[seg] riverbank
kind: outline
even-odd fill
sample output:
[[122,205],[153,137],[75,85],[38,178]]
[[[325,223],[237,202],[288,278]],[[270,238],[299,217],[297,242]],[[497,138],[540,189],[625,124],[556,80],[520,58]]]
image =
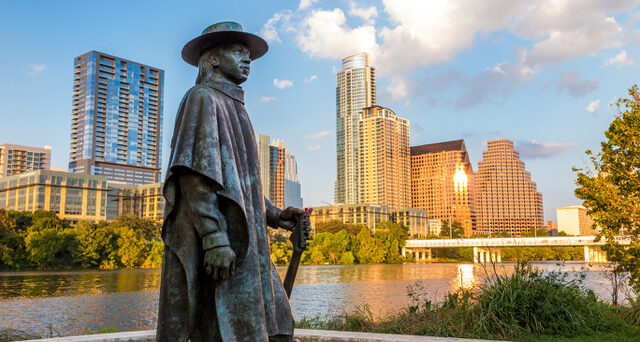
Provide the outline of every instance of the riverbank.
[[[51,272],[0,272],[0,306],[3,312],[0,316],[0,334],[15,340],[20,340],[28,338],[80,335],[87,331],[98,332],[107,327],[112,331],[131,331],[152,329],[156,324],[160,270],[126,269],[122,270],[90,270]],[[413,304],[407,294],[407,287],[419,284],[425,289],[423,298],[438,304],[445,300],[447,293],[456,291],[460,288],[484,284],[486,276],[482,266],[470,264],[415,263],[390,265],[342,265],[300,266],[290,303],[294,316],[300,321],[303,317],[334,316],[344,312],[354,312],[356,308],[368,305],[376,320],[400,311]],[[559,271],[579,280],[599,298],[606,301],[611,297],[611,287],[606,277],[606,265],[587,266],[582,262],[559,263],[555,262],[533,263],[534,266],[548,272]],[[514,273],[515,264],[506,262],[495,266],[498,272],[506,275]],[[278,273],[284,278],[285,268],[278,268]]]
[[636,341],[640,335],[640,300],[630,300],[627,306],[614,306],[597,298],[593,292],[584,288],[579,280],[569,278],[558,272],[542,272],[525,263],[517,265],[512,275],[502,275],[495,273],[487,277],[483,286],[477,286],[450,292],[442,303],[435,303],[425,297],[426,290],[418,285],[408,290],[411,304],[398,312],[376,319],[367,305],[363,306],[354,311],[334,316],[306,318],[297,323],[299,328],[430,336],[537,341],[543,340],[574,341]]

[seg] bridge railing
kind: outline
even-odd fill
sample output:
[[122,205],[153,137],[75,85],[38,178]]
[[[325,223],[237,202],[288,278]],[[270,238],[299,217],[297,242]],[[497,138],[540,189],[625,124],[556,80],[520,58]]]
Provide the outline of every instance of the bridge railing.
[[[576,246],[588,246],[605,245],[605,239],[595,242],[595,236],[577,236],[573,237],[538,237],[510,238],[490,238],[468,239],[445,239],[423,240],[406,240],[405,248],[435,248],[458,247],[529,247]],[[622,244],[630,244],[630,239],[622,237],[617,240]]]

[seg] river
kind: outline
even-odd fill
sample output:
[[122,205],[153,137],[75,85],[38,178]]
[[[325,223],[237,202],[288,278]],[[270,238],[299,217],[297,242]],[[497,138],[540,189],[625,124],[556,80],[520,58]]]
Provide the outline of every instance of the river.
[[[155,327],[160,279],[160,270],[93,270],[46,272],[0,272],[0,342],[29,337],[61,336],[93,332],[112,327],[120,331],[151,329]],[[305,266],[300,268],[291,300],[294,317],[304,317],[325,316],[351,310],[366,304],[374,315],[378,317],[398,310],[408,304],[407,287],[419,284],[425,291],[424,296],[433,301],[440,301],[447,292],[463,286],[472,286],[481,282],[485,274],[484,269],[477,265],[432,263],[427,264],[323,266]],[[605,266],[592,266],[588,268],[581,262],[561,263],[553,262],[534,263],[534,266],[547,271],[563,271],[576,278],[584,277],[584,284],[606,301],[610,298],[611,286],[604,273]],[[499,264],[498,272],[510,273],[515,265],[510,263]],[[286,268],[278,268],[280,274],[283,278]]]

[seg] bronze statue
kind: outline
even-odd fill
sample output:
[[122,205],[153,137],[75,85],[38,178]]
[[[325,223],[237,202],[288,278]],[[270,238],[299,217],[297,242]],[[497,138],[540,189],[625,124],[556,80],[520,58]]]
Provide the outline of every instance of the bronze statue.
[[292,341],[294,323],[288,299],[270,256],[267,226],[292,230],[304,215],[303,210],[290,207],[281,211],[264,197],[261,186],[258,154],[253,128],[244,106],[244,92],[239,85],[248,79],[251,61],[263,56],[269,48],[261,37],[245,32],[238,23],[224,22],[208,26],[202,34],[185,45],[181,55],[186,62],[199,68],[196,84],[185,95],[178,110],[171,146],[171,156],[164,186],[166,205],[162,236],[165,243],[161,283],[157,335],[157,342],[206,341],[238,341],[259,342]]

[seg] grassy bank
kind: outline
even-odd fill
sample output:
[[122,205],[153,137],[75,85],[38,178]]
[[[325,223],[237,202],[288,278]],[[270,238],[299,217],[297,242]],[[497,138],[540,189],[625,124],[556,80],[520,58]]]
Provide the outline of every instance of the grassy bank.
[[448,294],[442,303],[433,303],[425,299],[425,290],[417,285],[409,289],[410,305],[398,312],[381,319],[375,319],[366,306],[355,311],[332,317],[304,318],[296,326],[303,328],[387,333],[415,335],[535,341],[637,341],[640,334],[638,302],[633,302],[626,306],[613,306],[598,299],[593,292],[584,288],[579,280],[568,279],[564,274],[556,272],[544,273],[525,263],[519,263],[511,275],[499,275],[493,272],[482,286],[469,290],[462,290]]

